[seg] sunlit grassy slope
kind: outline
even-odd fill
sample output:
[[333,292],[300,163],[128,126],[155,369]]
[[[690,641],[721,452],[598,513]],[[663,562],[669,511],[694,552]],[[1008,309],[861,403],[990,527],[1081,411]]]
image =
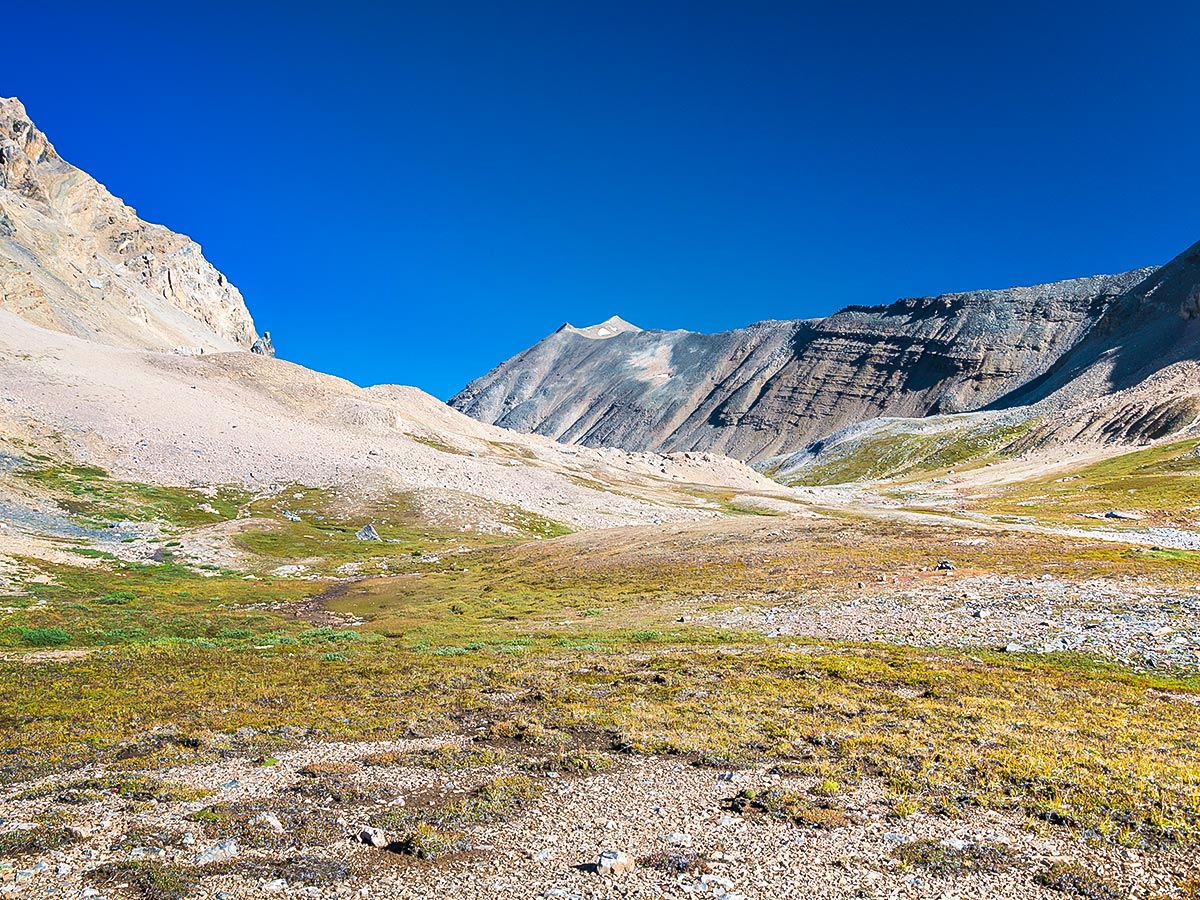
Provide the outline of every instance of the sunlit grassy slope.
[[[1078,521],[1080,516],[1115,511],[1142,513],[1153,524],[1190,524],[1200,519],[1200,441],[1188,440],[1117,455],[1069,473],[1028,480],[1005,488],[993,496],[982,497],[973,504],[983,511],[998,515],[1030,517],[1049,522]],[[1110,520],[1108,526],[1121,524]]]

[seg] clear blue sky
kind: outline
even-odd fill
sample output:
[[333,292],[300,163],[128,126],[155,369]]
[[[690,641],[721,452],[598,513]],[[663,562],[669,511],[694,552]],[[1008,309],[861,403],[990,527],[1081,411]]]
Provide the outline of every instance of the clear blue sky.
[[1200,5],[1193,3],[1027,3],[579,2],[575,0],[399,3],[21,3],[5,9],[0,94],[20,97],[65,158],[89,171],[148,218],[193,236],[245,295],[260,329],[271,329],[282,356],[360,383],[414,383],[442,397],[567,321],[584,326],[616,313],[644,327],[720,330],[767,318],[811,317],[854,303],[889,302],[899,296],[1032,283],[1164,262],[1200,237]]

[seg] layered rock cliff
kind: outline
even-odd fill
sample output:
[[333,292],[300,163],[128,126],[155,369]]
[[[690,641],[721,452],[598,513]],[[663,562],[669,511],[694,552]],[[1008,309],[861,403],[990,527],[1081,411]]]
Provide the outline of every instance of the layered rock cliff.
[[33,124],[19,100],[0,98],[0,306],[38,325],[114,345],[157,349],[182,348],[212,350],[249,349],[258,335],[240,292],[205,259],[197,243],[160,225],[148,223],[86,173],[63,160],[43,133]]
[[681,331],[642,331],[616,319],[584,330],[566,326],[477,380],[450,401],[454,407],[480,420],[588,446],[616,446],[637,450],[712,450],[745,460],[760,460],[798,451],[816,439],[848,425],[880,416],[914,417],[979,409],[1038,379],[1100,321],[1114,300],[1152,276],[1153,268],[1116,275],[1090,277],[1044,285],[899,300],[886,307],[850,307],[824,319],[763,322],[715,335]]
[[995,401],[995,408],[1029,407],[1042,421],[1028,440],[1038,442],[1142,443],[1197,430],[1200,419],[1200,243],[1195,244],[1115,300],[1088,334],[1052,364],[1043,376]]

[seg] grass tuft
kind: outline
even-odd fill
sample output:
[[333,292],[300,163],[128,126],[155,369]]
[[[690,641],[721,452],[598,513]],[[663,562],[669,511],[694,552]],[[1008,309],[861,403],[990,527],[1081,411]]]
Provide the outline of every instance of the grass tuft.
[[815,801],[800,793],[775,789],[771,789],[761,793],[751,790],[744,791],[728,801],[726,805],[730,810],[744,814],[758,812],[803,827],[826,829],[834,829],[850,825],[850,820],[846,813],[828,801],[822,800]]
[[195,872],[176,866],[159,862],[144,862],[138,861],[105,863],[90,871],[87,876],[94,884],[104,888],[116,889],[123,886],[145,900],[183,900],[191,895],[200,884]]
[[903,844],[892,852],[894,858],[906,864],[917,865],[937,875],[946,876],[957,876],[970,873],[997,873],[1014,865],[1016,860],[1011,850],[1002,844],[988,843],[969,843],[964,846],[934,839],[923,839]]
[[1086,900],[1123,900],[1128,894],[1077,863],[1054,863],[1048,868],[1035,874],[1034,880],[1038,885]]

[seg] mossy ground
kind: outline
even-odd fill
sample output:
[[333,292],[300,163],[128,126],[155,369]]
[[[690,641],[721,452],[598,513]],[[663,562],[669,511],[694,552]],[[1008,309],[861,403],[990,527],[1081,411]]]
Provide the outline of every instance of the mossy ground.
[[244,489],[221,487],[205,490],[196,488],[155,486],[115,479],[100,467],[66,464],[44,457],[33,457],[30,464],[17,469],[17,477],[54,499],[68,512],[87,521],[156,521],[184,527],[204,525],[235,518],[250,496]]
[[[851,519],[795,520],[745,516],[702,525],[623,529],[537,541],[483,539],[433,563],[412,556],[443,533],[422,528],[401,500],[387,514],[372,508],[381,528],[410,529],[426,545],[389,544],[352,553],[393,552],[397,574],[358,583],[329,606],[363,621],[352,629],[313,626],[290,615],[288,609],[331,583],[201,572],[165,557],[157,565],[100,560],[90,567],[28,563],[51,577],[0,611],[0,639],[12,652],[0,665],[0,777],[9,782],[94,759],[110,760],[152,735],[172,735],[164,765],[203,756],[218,738],[251,726],[260,734],[299,734],[308,739],[381,739],[500,723],[488,736],[526,748],[528,755],[557,761],[582,736],[625,751],[750,760],[771,759],[840,788],[873,778],[886,786],[898,809],[953,812],[973,806],[1021,810],[1035,823],[1059,823],[1127,842],[1194,841],[1200,833],[1200,684],[1194,677],[1136,673],[1073,657],[1014,659],[1004,654],[829,643],[720,631],[678,621],[681,615],[795,598],[839,596],[882,573],[935,581],[937,561],[952,554],[960,574],[976,571],[1035,577],[1142,579],[1194,585],[1200,572],[1198,556],[1134,554],[1109,544],[1028,534],[990,534],[985,546],[950,545],[965,530]],[[249,511],[261,519],[286,502],[303,520],[279,526],[305,553],[283,544],[247,546],[270,563],[322,554],[329,565],[351,555],[344,531],[363,516],[317,506],[318,499],[297,488]],[[19,658],[37,629],[57,629],[68,637],[57,646],[93,649],[85,658],[31,664]],[[489,813],[524,801],[515,781],[470,801]],[[453,833],[471,818],[464,814],[416,824]],[[802,806],[830,812],[834,798],[813,795]],[[318,773],[320,790],[337,789],[336,774]],[[158,761],[156,750],[138,758],[145,767]]]
[[544,783],[522,775],[508,775],[489,778],[476,786],[464,797],[432,804],[424,808],[403,808],[380,814],[373,819],[374,824],[400,836],[393,846],[397,852],[422,859],[433,859],[470,848],[464,837],[464,830],[479,824],[505,821],[519,814],[522,808],[536,800],[545,790]]
[[968,872],[999,872],[1011,867],[1017,862],[1011,850],[1003,844],[987,843],[968,843],[964,846],[936,839],[924,839],[903,844],[893,852],[893,857],[904,864],[919,867],[937,875],[956,876]]
[[781,478],[784,483],[797,486],[821,486],[882,479],[892,480],[923,476],[957,466],[979,466],[990,460],[1005,458],[1015,441],[1032,428],[1036,422],[1028,422],[980,427],[973,425],[910,433],[882,434],[869,437],[844,450],[832,450],[823,461]]
[[[570,532],[564,525],[514,506],[493,506],[490,513],[498,528],[493,531],[464,530],[446,526],[430,526],[412,497],[401,493],[367,500],[349,493],[292,486],[247,504],[246,510],[259,524],[242,532],[236,539],[237,545],[268,565],[302,561],[313,571],[333,575],[336,568],[350,562],[402,571],[412,568],[421,557],[491,546],[502,546],[535,538],[557,537]],[[355,535],[368,522],[376,528],[381,541],[362,541]]]

